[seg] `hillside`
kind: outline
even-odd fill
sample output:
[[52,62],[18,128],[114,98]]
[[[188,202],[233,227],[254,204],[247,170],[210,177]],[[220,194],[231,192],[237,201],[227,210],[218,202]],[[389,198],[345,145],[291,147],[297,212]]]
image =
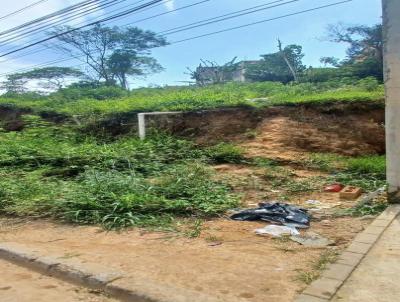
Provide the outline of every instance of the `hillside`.
[[232,83],[202,87],[175,87],[135,89],[129,93],[114,87],[104,87],[95,89],[83,88],[68,88],[52,94],[50,96],[24,95],[12,98],[8,97],[0,97],[0,104],[14,105],[20,108],[29,109],[38,112],[51,112],[69,116],[74,115],[96,118],[119,113],[153,111],[188,111],[226,107],[247,106],[259,108],[280,105],[292,105],[308,103],[357,102],[383,101],[384,96],[384,87],[368,79],[356,81],[352,85],[335,82],[308,83],[293,85],[286,85],[275,82],[245,83]]

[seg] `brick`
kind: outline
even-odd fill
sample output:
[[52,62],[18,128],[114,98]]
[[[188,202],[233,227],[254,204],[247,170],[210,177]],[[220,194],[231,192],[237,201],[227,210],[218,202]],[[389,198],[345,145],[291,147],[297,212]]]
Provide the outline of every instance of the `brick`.
[[354,267],[346,265],[340,264],[331,264],[326,271],[324,271],[322,276],[328,278],[344,281],[348,278],[354,269]]
[[366,254],[369,250],[371,248],[371,244],[361,243],[357,242],[353,242],[347,249],[346,251],[356,253],[362,254]]
[[372,244],[376,242],[378,240],[379,236],[379,234],[374,234],[363,233],[359,234],[355,237],[354,242],[364,243],[368,244]]
[[385,229],[385,227],[382,227],[374,226],[371,225],[367,227],[363,232],[363,233],[368,234],[370,234],[381,235]]
[[312,296],[303,294],[299,295],[294,301],[295,302],[327,302],[328,300],[329,299],[325,299]]
[[340,255],[338,260],[337,263],[352,266],[357,266],[360,262],[364,255],[363,254],[353,253],[345,251]]
[[342,284],[342,281],[323,277],[313,282],[303,293],[303,294],[318,297],[324,299],[329,299],[335,294],[338,289]]
[[352,200],[354,200],[361,196],[362,193],[362,189],[358,187],[351,186],[347,186],[339,193],[341,199]]

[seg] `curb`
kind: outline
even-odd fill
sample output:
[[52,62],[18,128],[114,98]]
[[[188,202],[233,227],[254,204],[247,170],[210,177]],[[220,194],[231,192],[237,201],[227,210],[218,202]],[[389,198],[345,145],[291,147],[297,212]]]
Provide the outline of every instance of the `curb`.
[[357,235],[350,245],[339,257],[336,263],[329,265],[327,269],[322,273],[321,277],[310,284],[293,302],[326,302],[331,300],[370,250],[393,221],[400,213],[400,205],[390,205],[383,213],[374,220],[364,231]]
[[124,273],[115,271],[111,271],[107,268],[94,264],[82,263],[75,260],[52,257],[42,256],[22,245],[16,243],[9,242],[5,243],[0,243],[0,258],[18,265],[48,276],[52,277],[80,286],[101,291],[118,300],[130,302],[188,302],[192,301],[205,302],[222,302],[223,300],[216,297],[207,296],[202,293],[160,284],[138,277],[129,276]]

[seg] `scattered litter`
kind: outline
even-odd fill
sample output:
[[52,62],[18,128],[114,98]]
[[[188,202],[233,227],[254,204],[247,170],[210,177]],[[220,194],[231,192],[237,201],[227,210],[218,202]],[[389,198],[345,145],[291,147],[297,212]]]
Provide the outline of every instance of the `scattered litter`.
[[311,205],[319,205],[322,203],[318,200],[308,200],[304,203]]
[[353,200],[358,198],[362,193],[362,189],[358,187],[352,186],[346,186],[340,193],[340,198],[349,200]]
[[274,237],[281,237],[287,235],[287,236],[294,235],[300,235],[300,234],[296,228],[292,227],[276,225],[269,225],[263,228],[255,230],[256,234],[261,235],[271,235]]
[[278,190],[269,190],[273,193],[280,193],[282,191]]
[[327,192],[337,193],[341,191],[342,190],[344,186],[341,184],[331,184],[333,185],[329,185],[324,188],[324,191]]
[[308,228],[310,223],[310,216],[307,212],[307,210],[296,207],[288,204],[274,203],[260,203],[258,208],[244,210],[231,216],[231,219],[235,220],[244,221],[252,221],[261,220],[270,222],[275,223],[279,223],[288,226],[302,228]]
[[320,248],[335,244],[333,243],[335,242],[316,233],[312,232],[307,232],[303,235],[301,235],[291,236],[290,239],[302,245],[309,247]]

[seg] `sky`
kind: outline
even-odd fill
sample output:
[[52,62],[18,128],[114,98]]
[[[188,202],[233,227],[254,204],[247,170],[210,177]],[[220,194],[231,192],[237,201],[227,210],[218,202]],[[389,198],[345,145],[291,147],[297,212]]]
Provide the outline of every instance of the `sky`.
[[[304,63],[308,66],[320,66],[319,57],[334,56],[344,59],[346,45],[329,42],[325,38],[327,25],[341,22],[350,25],[360,24],[373,25],[381,22],[381,0],[357,0],[328,8],[258,24],[253,26],[179,43],[172,43],[180,40],[254,22],[273,18],[337,2],[341,0],[283,0],[286,4],[266,10],[183,32],[166,36],[171,45],[153,50],[152,54],[164,68],[163,72],[143,78],[130,80],[131,87],[174,85],[179,85],[191,79],[186,73],[188,67],[194,69],[200,62],[200,58],[224,64],[236,56],[240,60],[257,60],[260,55],[277,51],[277,37],[286,45],[295,44],[303,45]],[[153,19],[133,24],[144,29],[160,32],[179,26],[264,4],[277,1],[269,0],[209,0],[195,6],[177,11],[172,10],[202,1],[202,0],[165,0],[162,4],[153,8],[133,14],[106,24],[122,26],[144,18],[166,12],[170,13]],[[0,32],[80,2],[84,0],[48,0],[11,17],[1,19],[1,17],[38,1],[39,0],[14,0],[0,7]],[[0,75],[54,60],[63,59],[67,55],[58,53],[40,45],[33,48],[0,59]],[[84,24],[112,14],[112,10],[121,10],[134,7],[137,0],[124,0],[120,4],[71,21],[70,25]],[[0,43],[0,54],[7,50],[25,45],[31,41],[37,40],[46,35],[44,31],[24,39],[12,42]],[[75,66],[82,62],[71,60],[56,65],[61,66]],[[19,58],[11,59],[24,54],[28,55]],[[32,52],[41,49],[45,51]]]

